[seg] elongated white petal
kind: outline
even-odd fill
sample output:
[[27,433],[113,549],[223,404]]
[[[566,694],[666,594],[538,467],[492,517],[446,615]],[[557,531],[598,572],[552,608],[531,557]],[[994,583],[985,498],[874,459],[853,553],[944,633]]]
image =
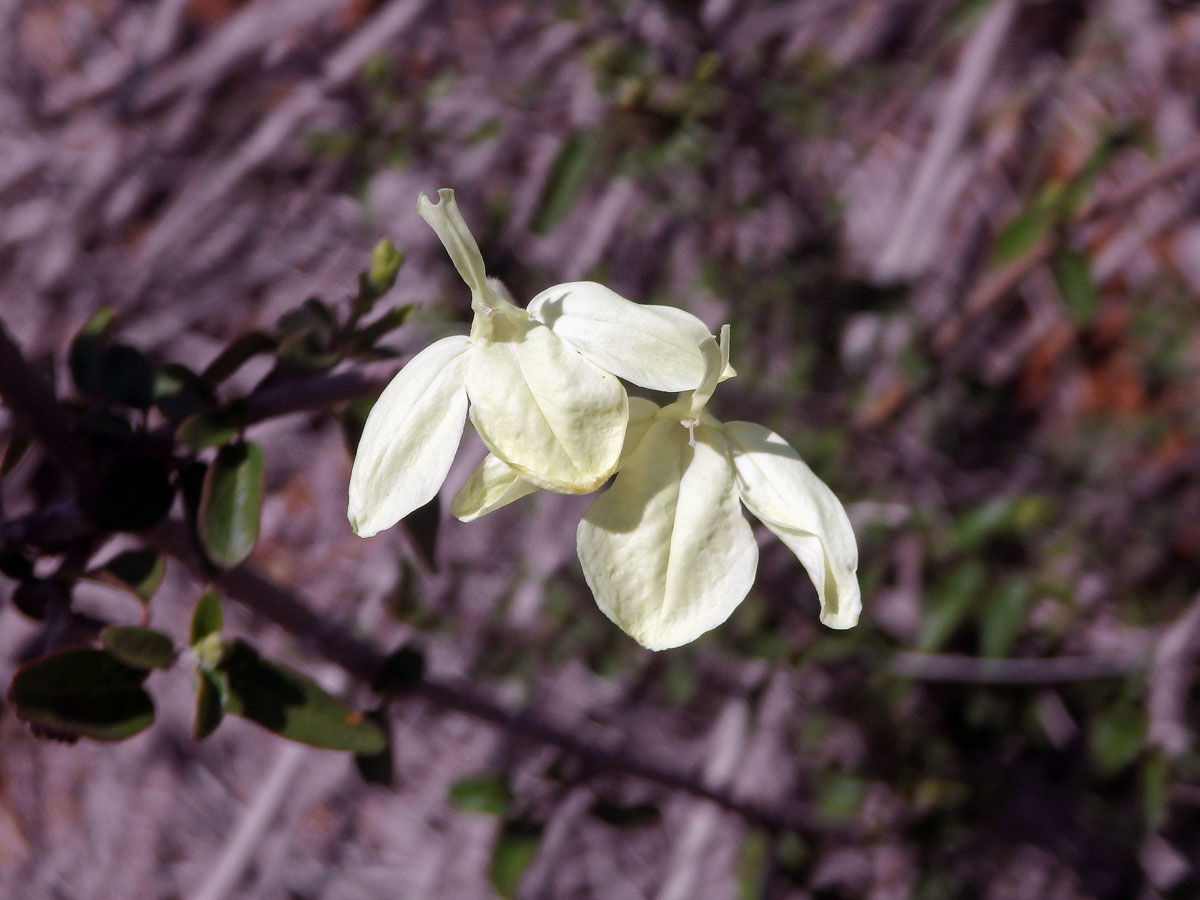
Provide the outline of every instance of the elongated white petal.
[[[488,453],[461,488],[451,503],[450,512],[463,522],[469,522],[538,490],[537,486],[521,478],[515,470],[493,453]],[[645,398],[631,397],[629,401],[629,418],[620,459],[626,461],[640,442],[659,410],[657,405]]]
[[450,509],[451,513],[462,521],[469,522],[536,491],[537,487],[519,476],[508,464],[490,452],[471,475],[453,499]]
[[584,574],[601,610],[618,626],[644,646],[657,651],[687,643],[725,621],[747,593],[754,580],[758,555],[752,532],[738,501],[731,463],[714,428],[702,425],[696,428],[696,447],[688,446],[688,433],[675,420],[654,421],[610,488],[588,510],[577,530],[577,549]]
[[678,308],[634,303],[595,282],[572,282],[554,286],[539,293],[527,306],[529,314],[547,326],[597,365],[619,377],[652,390],[676,392],[696,389],[704,374],[704,360],[699,349],[700,343],[710,336],[708,329],[698,318]]
[[627,416],[627,397],[617,378],[593,365],[544,326],[531,321],[507,340],[476,342],[466,376],[471,419],[488,448],[535,486],[562,493],[587,493],[599,487],[615,470],[623,440]]
[[467,410],[467,397],[464,385],[470,346],[467,336],[453,336],[439,340],[415,356],[388,385],[368,416],[358,447],[350,479],[348,517],[355,532],[365,538],[387,528],[435,496],[447,474],[460,441]]
[[857,543],[852,528],[841,503],[827,486],[813,473],[796,452],[781,436],[762,426],[744,422],[725,423],[722,430],[730,445],[741,498],[748,508],[793,551],[812,579],[821,603],[821,622],[833,628],[848,628],[857,623],[861,610],[861,596],[856,574],[858,559]]
[[653,424],[661,409],[658,405],[647,399],[638,397],[628,397],[628,419],[625,436],[620,456],[619,468],[629,459],[640,444],[648,429]]
[[436,233],[464,282],[471,288],[473,300],[489,308],[512,306],[503,299],[487,278],[483,259],[476,242],[469,230],[458,206],[452,189],[443,188],[438,190],[439,202],[434,205],[423,191],[418,198],[417,212]]

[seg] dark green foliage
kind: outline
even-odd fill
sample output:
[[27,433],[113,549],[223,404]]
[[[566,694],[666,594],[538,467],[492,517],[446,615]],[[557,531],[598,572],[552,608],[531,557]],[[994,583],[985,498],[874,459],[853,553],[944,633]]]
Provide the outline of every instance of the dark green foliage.
[[100,355],[96,375],[96,389],[107,399],[119,405],[141,410],[150,406],[154,398],[154,372],[149,362],[141,352],[132,346],[123,344],[114,344],[104,348]]
[[104,338],[116,317],[112,309],[104,309],[93,315],[77,334],[71,345],[69,353],[69,366],[76,388],[83,394],[90,394],[98,390],[100,362],[104,347]]
[[167,635],[154,629],[132,626],[110,626],[101,631],[101,642],[107,652],[127,666],[148,671],[154,669],[168,669],[175,663],[176,651],[173,640]]
[[201,595],[194,608],[190,623],[188,642],[190,647],[194,647],[206,638],[212,635],[219,634],[221,630],[223,617],[219,598],[214,591],[208,590]]
[[500,896],[509,900],[516,897],[521,878],[537,855],[541,842],[543,830],[541,825],[529,820],[518,819],[505,822],[498,835],[493,850],[489,873],[491,883]]
[[366,783],[388,787],[393,784],[395,773],[394,749],[392,745],[386,712],[382,709],[369,711],[366,715],[368,720],[373,722],[389,737],[386,744],[380,751],[364,753],[356,753],[354,757],[356,767],[361,777]]
[[142,686],[148,674],[148,669],[128,665],[109,653],[101,650],[83,649],[61,651],[24,666],[14,677],[9,689],[8,697],[19,717],[50,736],[71,740],[82,736],[104,741],[118,741],[133,736],[150,725],[154,718],[154,703]]
[[261,449],[253,443],[240,443],[223,446],[206,472],[198,508],[197,529],[206,557],[216,566],[226,568],[237,565],[249,557],[258,536],[264,474],[264,459]]
[[162,555],[152,550],[129,550],[118,554],[90,573],[94,577],[105,576],[123,586],[145,603],[149,601],[161,583],[166,571],[165,561]]
[[223,718],[223,707],[221,687],[216,675],[208,669],[202,668],[197,670],[196,703],[193,727],[193,736],[198,740],[208,737],[216,730]]
[[216,404],[216,396],[208,383],[195,372],[181,364],[169,363],[160,367],[154,376],[153,395],[155,407],[172,422],[181,422],[189,417],[214,408]]
[[274,352],[277,345],[276,339],[262,331],[254,331],[241,336],[227,347],[206,367],[201,376],[204,382],[210,385],[216,385],[228,378],[236,372],[248,361],[256,356]]
[[238,715],[290,740],[321,748],[348,751],[359,754],[376,754],[383,750],[387,742],[386,733],[381,726],[328,693],[311,680],[288,668],[265,659],[250,645],[239,639],[223,642],[217,661],[203,667],[218,685],[223,713]]
[[464,811],[480,813],[495,816],[504,816],[511,806],[513,797],[507,776],[499,774],[483,774],[458,780],[450,787],[449,800],[457,808]]

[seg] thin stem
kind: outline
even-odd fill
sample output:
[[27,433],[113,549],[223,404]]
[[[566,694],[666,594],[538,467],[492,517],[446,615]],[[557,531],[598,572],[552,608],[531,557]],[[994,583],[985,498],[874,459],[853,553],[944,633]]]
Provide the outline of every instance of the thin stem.
[[[599,747],[530,714],[510,710],[463,685],[427,676],[407,689],[407,694],[422,698],[443,709],[452,710],[555,747],[579,760],[591,772],[615,772],[635,777],[709,801],[755,825],[773,830],[791,829],[811,834],[822,830],[806,812],[797,809],[765,808],[739,800],[724,790],[710,788],[697,779],[658,764],[638,759],[622,751]],[[375,684],[387,663],[385,655],[344,628],[315,614],[301,598],[276,584],[247,564],[218,574],[213,580],[227,596],[288,632],[363,683]],[[206,580],[212,577],[191,547],[184,524],[172,521],[161,524],[148,536],[153,546],[180,560]]]

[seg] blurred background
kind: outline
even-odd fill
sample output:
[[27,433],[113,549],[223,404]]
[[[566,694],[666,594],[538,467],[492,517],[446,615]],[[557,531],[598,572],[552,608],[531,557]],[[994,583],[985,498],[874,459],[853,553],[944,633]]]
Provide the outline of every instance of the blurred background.
[[[262,534],[250,562],[317,612],[386,650],[410,638],[427,648],[430,672],[557,726],[585,743],[723,791],[765,815],[739,814],[619,766],[594,770],[514,721],[502,728],[420,698],[394,703],[395,777],[391,788],[364,784],[347,755],[293,746],[238,719],[201,744],[191,739],[191,680],[183,670],[155,675],[156,725],[124,744],[39,741],[8,711],[0,719],[0,893],[21,898],[488,898],[790,898],[1115,900],[1200,897],[1200,758],[1194,738],[1200,607],[1200,5],[1184,0],[710,0],[700,3],[444,0],[10,0],[0,8],[0,317],[27,354],[68,396],[67,345],[91,314],[112,306],[121,338],[159,361],[203,368],[235,337],[272,324],[311,295],[337,305],[352,296],[375,241],[388,236],[409,258],[385,303],[419,308],[391,341],[401,355],[363,370],[384,378],[432,338],[466,329],[469,297],[433,234],[414,214],[418,192],[453,187],[490,268],[522,303],[550,284],[590,277],[637,301],[678,305],[731,332],[737,375],[709,405],[718,418],[758,420],[785,435],[846,504],[860,541],[864,620],[849,633],[821,628],[813,588],[788,550],[765,534],[756,586],[728,623],[691,645],[656,655],[642,650],[597,612],[574,558],[574,527],[587,499],[535,495],[468,526],[442,515],[434,557],[401,528],[364,542],[350,532],[344,512],[351,456],[337,419],[322,410],[275,418],[250,430],[268,459]],[[362,691],[317,653],[231,602],[227,625],[335,689]],[[202,583],[174,563],[149,608],[153,625],[181,636]],[[6,683],[40,627],[7,602],[0,609],[0,670]],[[40,494],[36,460],[22,462],[3,481],[4,514],[27,512]],[[483,451],[470,432],[445,490],[455,491]],[[97,594],[109,620],[137,621],[138,609]],[[266,370],[251,363],[233,384],[250,387]]]

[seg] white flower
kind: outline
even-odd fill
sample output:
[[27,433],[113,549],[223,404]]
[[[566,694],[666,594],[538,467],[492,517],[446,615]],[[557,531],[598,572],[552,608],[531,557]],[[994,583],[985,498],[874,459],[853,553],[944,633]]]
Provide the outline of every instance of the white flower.
[[699,344],[710,335],[701,321],[679,310],[634,304],[597,283],[581,282],[558,285],[538,294],[524,311],[509,302],[500,284],[486,277],[483,259],[449,189],[441,189],[437,205],[421,194],[416,211],[435,230],[471,293],[474,316],[470,335],[443,338],[417,354],[385,389],[366,421],[350,479],[348,517],[357,534],[367,537],[389,527],[436,495],[451,465],[467,414],[486,445],[504,465],[532,485],[556,492],[588,493],[604,483],[616,466],[627,423],[627,396],[616,375],[655,390],[684,390],[698,385],[705,371]]
[[[703,409],[728,363],[728,325],[719,346],[710,336],[704,343],[708,372],[698,388],[664,407],[639,398],[630,399],[628,425],[616,480],[591,506],[577,529],[577,548],[583,572],[601,610],[642,645],[657,650],[685,644],[725,621],[749,591],[756,573],[758,553],[750,526],[740,509],[743,504],[796,555],[814,583],[821,605],[821,622],[836,629],[856,625],[861,608],[855,536],[841,504],[780,435],[754,423],[717,421]],[[462,519],[474,518],[535,489],[492,456],[468,479],[451,509]]]

